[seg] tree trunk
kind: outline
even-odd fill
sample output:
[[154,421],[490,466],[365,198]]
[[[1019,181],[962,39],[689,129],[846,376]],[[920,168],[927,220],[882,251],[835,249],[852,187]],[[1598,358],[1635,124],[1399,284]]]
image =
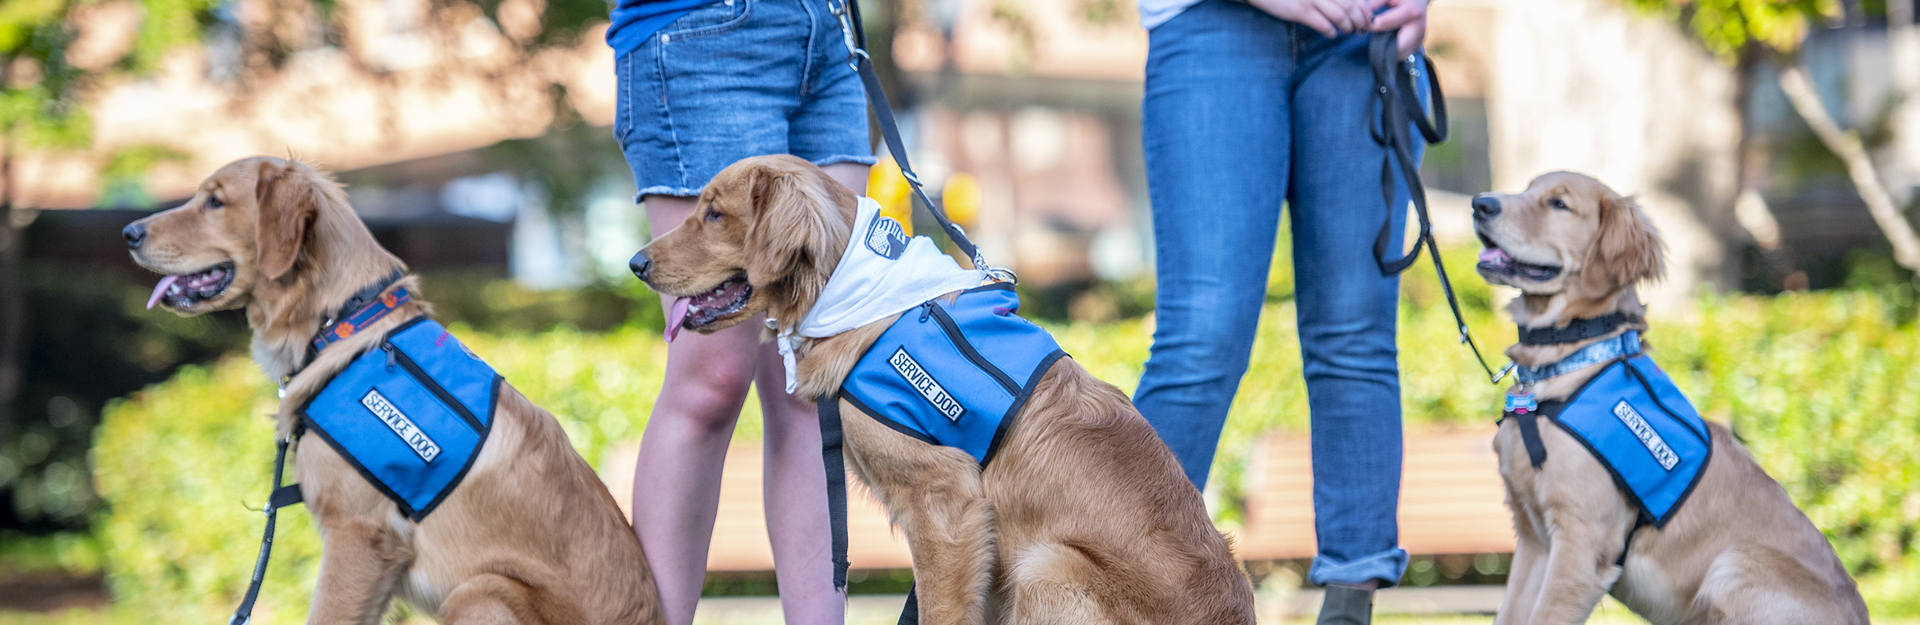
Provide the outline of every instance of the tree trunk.
[[1803,66],[1797,60],[1784,65],[1780,72],[1780,84],[1797,113],[1806,121],[1826,147],[1843,160],[1859,194],[1865,202],[1872,217],[1892,245],[1896,263],[1912,271],[1920,271],[1920,238],[1901,212],[1876,171],[1857,133],[1841,129],[1827,110]]
[[1734,70],[1736,79],[1735,106],[1739,135],[1737,148],[1736,193],[1734,208],[1735,221],[1747,232],[1759,249],[1770,278],[1789,291],[1805,282],[1804,274],[1798,275],[1789,250],[1784,247],[1784,240],[1777,218],[1768,205],[1761,190],[1771,166],[1772,147],[1765,139],[1755,134],[1749,105],[1759,72],[1763,49],[1756,43],[1750,43],[1740,51]]
[[1920,16],[1915,16],[1915,0],[1888,0],[1887,5],[1888,37],[1890,74],[1893,80],[1894,109],[1892,123],[1894,134],[1896,162],[1903,167],[1903,178],[1888,181],[1896,185],[1891,194],[1901,204],[1911,206],[1915,199],[1914,189],[1920,186]]
[[24,347],[26,314],[20,262],[24,252],[24,239],[21,232],[13,226],[13,198],[15,191],[13,168],[15,157],[11,128],[0,129],[0,441],[10,440],[15,427],[17,404],[23,373]]

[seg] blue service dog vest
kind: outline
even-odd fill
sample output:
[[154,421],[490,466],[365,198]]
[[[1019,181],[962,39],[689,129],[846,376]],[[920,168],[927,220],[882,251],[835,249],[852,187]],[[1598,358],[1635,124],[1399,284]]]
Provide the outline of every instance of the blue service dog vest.
[[[1643,522],[1662,528],[1690,495],[1711,456],[1712,443],[1704,420],[1667,375],[1646,355],[1640,354],[1613,361],[1567,400],[1539,402],[1538,413],[1575,438],[1595,456],[1640,509]],[[1544,459],[1544,451],[1534,459],[1537,467]]]
[[422,316],[390,332],[377,347],[359,356],[300,410],[305,425],[348,460],[369,482],[393,500],[405,515],[417,522],[425,518],[461,481],[491,431],[494,401],[502,378],[436,322]]
[[864,354],[843,382],[839,395],[898,432],[925,442],[959,448],[985,465],[1042,376],[1064,352],[1045,330],[1017,315],[1019,300],[1010,284],[998,283],[961,292],[951,307],[933,299],[901,314]]

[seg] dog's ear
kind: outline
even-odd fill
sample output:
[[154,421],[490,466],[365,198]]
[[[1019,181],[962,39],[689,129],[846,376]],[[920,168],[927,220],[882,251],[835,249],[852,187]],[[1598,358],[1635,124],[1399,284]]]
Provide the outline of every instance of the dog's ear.
[[256,256],[260,269],[267,278],[277,280],[290,271],[301,254],[306,233],[315,218],[324,199],[321,187],[293,163],[279,164],[268,160],[260,165],[256,182],[257,219]]
[[1623,197],[1606,190],[1601,197],[1598,214],[1598,229],[1581,272],[1581,285],[1591,293],[1608,293],[1631,286],[1643,280],[1658,279],[1664,276],[1664,247],[1657,230],[1632,198]]
[[745,264],[750,282],[763,288],[772,287],[768,294],[775,299],[777,318],[790,317],[794,309],[810,303],[824,285],[844,248],[848,228],[836,218],[839,211],[819,172],[769,163],[759,165],[750,173],[750,190],[753,213],[746,238],[749,255]]

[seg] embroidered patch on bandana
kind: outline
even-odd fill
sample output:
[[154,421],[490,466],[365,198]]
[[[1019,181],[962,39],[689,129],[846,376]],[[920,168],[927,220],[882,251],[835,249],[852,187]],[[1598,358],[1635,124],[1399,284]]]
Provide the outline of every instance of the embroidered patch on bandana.
[[1622,400],[1613,407],[1612,412],[1640,441],[1663,469],[1671,471],[1680,459],[1663,439],[1628,402]]
[[876,217],[871,223],[865,237],[865,245],[875,253],[890,260],[898,260],[904,252],[908,244],[908,240],[901,225],[893,219],[885,217]]
[[403,413],[376,390],[371,389],[359,402],[405,442],[410,449],[423,460],[430,463],[440,452],[440,446],[422,431]]
[[937,410],[950,421],[957,421],[966,411],[923,367],[908,354],[904,348],[899,348],[888,360],[888,364],[913,388]]

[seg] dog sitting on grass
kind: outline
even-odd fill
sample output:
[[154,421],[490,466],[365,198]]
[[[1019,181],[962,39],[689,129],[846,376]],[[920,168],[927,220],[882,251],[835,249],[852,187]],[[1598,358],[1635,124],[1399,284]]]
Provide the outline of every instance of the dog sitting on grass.
[[[405,330],[424,327],[432,307],[415,297],[418,279],[405,275],[403,263],[379,245],[329,176],[301,163],[258,156],[226,165],[203,182],[190,202],[134,222],[123,231],[135,262],[164,276],[149,301],[184,316],[242,307],[253,331],[251,353],[264,372],[283,387],[277,433],[297,445],[296,468],[302,494],[324,541],[319,578],[313,594],[309,622],[376,625],[396,595],[447,623],[654,624],[665,622],[641,546],[609,492],[574,449],[556,419],[506,384],[438,327],[412,343],[400,338]],[[383,352],[387,370],[462,368],[479,376],[482,383],[451,391],[442,408],[407,401],[390,377],[333,414],[318,414],[331,383],[365,360],[377,372]],[[445,469],[454,479],[431,500],[411,499],[373,478],[382,463],[341,453],[353,429],[372,429],[372,443],[404,446],[399,459],[384,464]],[[436,433],[426,422],[426,408],[462,413],[478,433],[466,458],[453,450],[452,436],[476,437],[475,432]],[[412,364],[431,352],[445,360]]]
[[[1092,376],[1017,315],[1009,283],[982,286],[981,272],[962,270],[924,238],[905,237],[899,224],[801,158],[763,155],[735,163],[714,177],[686,222],[652,242],[633,259],[634,272],[656,291],[679,298],[668,315],[669,331],[715,332],[766,313],[785,351],[798,357],[790,389],[843,415],[846,464],[873,491],[910,544],[922,624],[1031,623],[1252,624],[1252,587],[1174,457],[1122,392]],[[982,435],[958,447],[915,428],[973,430]],[[895,393],[854,394],[852,381],[870,375],[874,385],[902,384]],[[889,329],[932,335],[931,339],[897,348]],[[984,394],[1014,401],[984,411],[970,399]],[[955,327],[991,327],[997,331],[966,337]],[[1019,344],[989,338],[1022,336]]]
[[1649,331],[1635,285],[1664,274],[1663,243],[1637,204],[1589,177],[1568,173],[1542,175],[1520,194],[1484,194],[1472,200],[1477,235],[1485,245],[1477,271],[1490,282],[1521,290],[1509,307],[1522,341],[1507,350],[1520,380],[1509,392],[1506,413],[1494,441],[1518,539],[1498,624],[1583,623],[1606,593],[1656,625],[1701,623],[1866,624],[1869,618],[1863,600],[1830,544],[1723,424],[1703,420],[1648,356],[1640,334]]

